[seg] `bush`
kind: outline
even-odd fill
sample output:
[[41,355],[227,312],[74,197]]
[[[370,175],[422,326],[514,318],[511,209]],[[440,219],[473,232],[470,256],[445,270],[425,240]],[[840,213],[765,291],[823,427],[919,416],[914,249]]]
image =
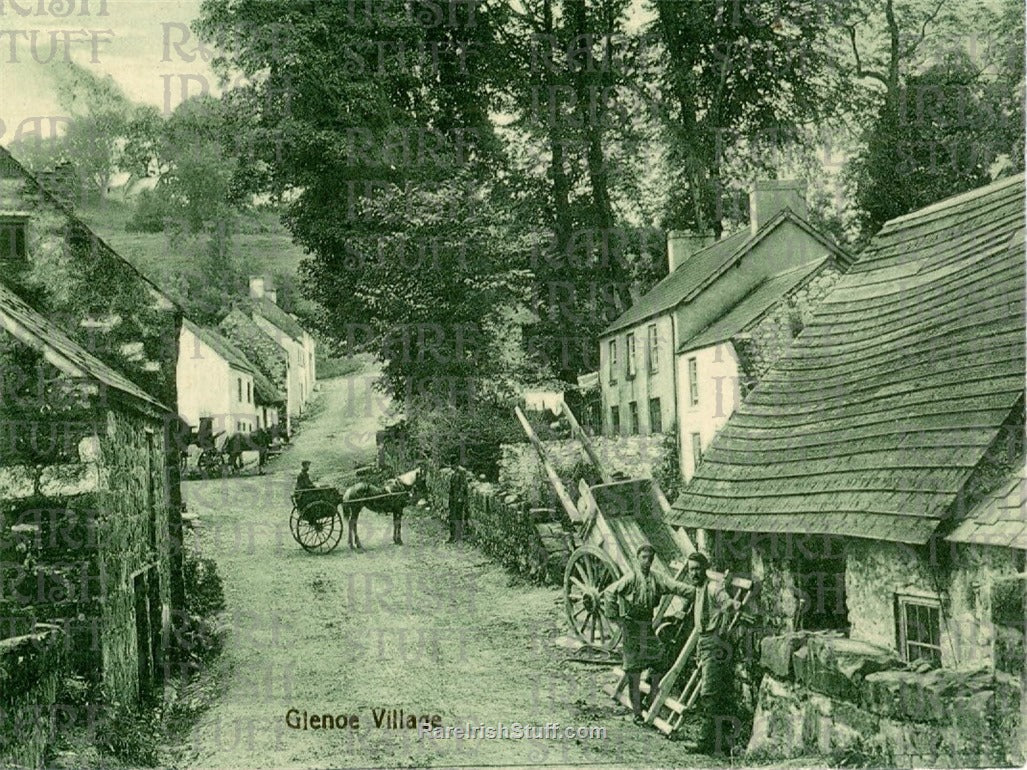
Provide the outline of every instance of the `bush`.
[[410,421],[410,438],[416,453],[438,466],[462,465],[476,475],[484,474],[489,480],[497,480],[501,454],[500,445],[523,440],[523,435],[513,415],[512,407],[501,403],[477,402],[461,409],[448,404],[415,410]]
[[183,564],[183,573],[186,590],[186,609],[188,613],[201,616],[213,616],[225,609],[223,584],[213,559],[201,558],[187,552]]
[[125,225],[126,231],[131,232],[139,232],[156,233],[163,232],[165,228],[165,222],[168,215],[167,207],[155,191],[143,190],[138,195],[134,212],[132,216]]

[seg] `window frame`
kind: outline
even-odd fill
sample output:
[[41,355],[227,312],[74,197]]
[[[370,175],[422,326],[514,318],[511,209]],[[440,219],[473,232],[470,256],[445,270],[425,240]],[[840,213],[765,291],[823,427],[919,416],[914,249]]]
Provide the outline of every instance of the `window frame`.
[[659,338],[657,324],[654,323],[649,325],[647,329],[648,365],[648,372],[650,375],[659,372]]
[[617,380],[617,339],[613,339],[608,342],[609,374],[608,384],[616,384]]
[[[913,662],[920,659],[926,659],[940,666],[942,663],[941,624],[941,602],[939,598],[896,593],[895,602],[897,646],[900,657],[907,662]],[[928,634],[933,637],[936,628],[936,645],[933,641],[911,640],[907,609],[917,607],[918,621],[920,610],[925,610],[929,624]],[[935,651],[929,656],[921,655],[910,657],[911,647],[921,650]]]
[[629,435],[640,435],[640,417],[638,409],[638,403],[636,399],[632,401],[628,402],[629,420]]
[[621,425],[619,404],[610,406],[610,417],[611,435],[620,436]]
[[699,402],[699,385],[698,380],[697,357],[693,356],[687,359],[689,392],[689,402],[690,406],[698,406]]
[[[659,397],[649,398],[649,423],[650,433],[663,433],[662,408],[661,400]],[[656,408],[656,415],[660,420],[654,420],[654,403]]]
[[701,432],[691,432],[690,434],[693,459],[693,469],[696,469],[702,461],[703,455]]
[[637,375],[636,358],[636,341],[634,333],[629,333],[626,335],[625,372],[625,379],[632,379]]
[[[24,214],[0,213],[0,264],[15,265],[22,264],[28,259],[28,228],[29,216]],[[12,253],[8,253],[8,239],[2,235],[8,231],[8,227],[13,235],[13,244],[14,248]]]
[[241,377],[237,377],[237,390],[238,400],[241,404],[243,400],[243,391],[242,387],[243,381]]

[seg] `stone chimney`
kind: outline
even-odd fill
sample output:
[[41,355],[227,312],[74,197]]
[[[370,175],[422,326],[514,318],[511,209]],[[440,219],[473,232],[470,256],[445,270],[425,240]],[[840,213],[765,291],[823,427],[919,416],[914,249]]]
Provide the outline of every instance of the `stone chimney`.
[[804,219],[808,215],[805,197],[805,183],[799,180],[765,180],[756,182],[750,191],[750,230],[753,235],[777,214],[787,208]]
[[672,230],[668,232],[667,240],[668,269],[671,274],[692,255],[712,244],[717,240],[714,233],[698,234],[687,231]]
[[277,305],[277,293],[271,281],[263,276],[250,276],[249,280],[250,292],[250,297],[254,299],[266,298]]

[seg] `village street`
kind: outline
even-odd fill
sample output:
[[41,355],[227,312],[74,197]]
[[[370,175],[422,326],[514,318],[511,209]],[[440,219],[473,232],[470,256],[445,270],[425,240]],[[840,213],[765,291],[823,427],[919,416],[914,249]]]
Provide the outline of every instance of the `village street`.
[[[609,676],[606,667],[566,661],[570,653],[552,642],[564,632],[560,591],[520,583],[468,544],[446,545],[443,521],[422,511],[407,510],[403,547],[391,545],[391,520],[365,510],[360,521],[365,553],[350,552],[344,542],[331,554],[320,556],[304,552],[288,533],[289,497],[301,459],[311,459],[314,480],[329,484],[353,467],[374,458],[374,433],[383,405],[365,409],[372,374],[322,382],[316,416],[305,423],[293,446],[271,464],[268,475],[185,483],[187,506],[204,521],[198,542],[202,553],[216,560],[224,581],[230,626],[223,655],[205,677],[214,677],[220,695],[173,756],[177,765],[199,767],[423,766],[558,763],[643,765],[709,764],[707,757],[689,757],[680,745],[634,725],[599,689]],[[417,740],[416,730],[376,728],[373,709],[403,709],[405,713],[438,715],[442,725],[513,723],[606,727],[606,739]],[[292,729],[285,718],[291,708],[290,721],[314,714],[357,715],[357,729]]]

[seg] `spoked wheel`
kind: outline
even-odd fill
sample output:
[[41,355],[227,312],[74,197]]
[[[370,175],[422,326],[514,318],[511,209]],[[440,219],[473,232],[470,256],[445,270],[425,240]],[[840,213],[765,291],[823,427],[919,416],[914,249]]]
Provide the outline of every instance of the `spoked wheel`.
[[316,501],[307,505],[300,511],[294,508],[290,518],[290,526],[294,539],[307,551],[317,553],[328,553],[336,547],[341,539],[343,528],[342,520],[335,506],[326,501]]
[[211,476],[222,472],[224,464],[224,459],[221,453],[216,450],[212,450],[208,449],[203,451],[200,455],[197,461],[198,468],[204,475]]
[[586,544],[574,551],[566,565],[564,581],[565,604],[567,617],[576,637],[591,647],[611,651],[615,649],[620,640],[621,630],[618,624],[604,614],[601,595],[604,589],[620,578],[620,569],[602,550]]

